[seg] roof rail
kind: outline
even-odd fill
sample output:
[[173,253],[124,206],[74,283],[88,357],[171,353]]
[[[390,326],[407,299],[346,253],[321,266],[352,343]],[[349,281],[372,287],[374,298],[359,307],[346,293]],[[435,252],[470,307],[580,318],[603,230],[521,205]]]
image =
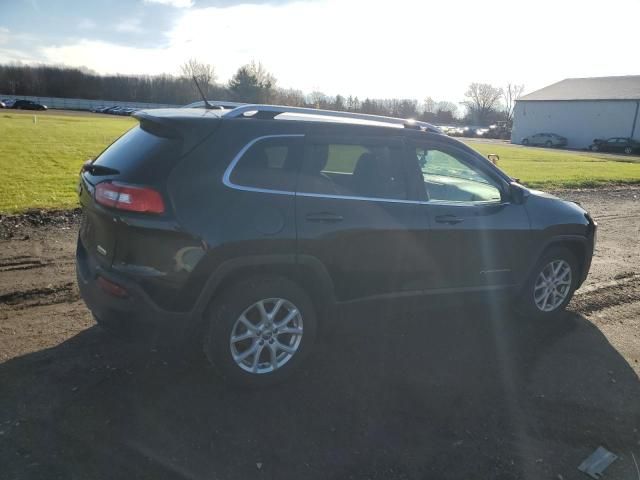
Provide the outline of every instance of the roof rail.
[[230,110],[221,116],[224,118],[237,118],[246,116],[251,113],[258,118],[268,118],[272,119],[281,114],[300,114],[323,117],[333,117],[369,121],[394,125],[437,133],[442,133],[439,128],[429,123],[415,120],[350,112],[326,110],[299,107],[253,104],[246,104]]

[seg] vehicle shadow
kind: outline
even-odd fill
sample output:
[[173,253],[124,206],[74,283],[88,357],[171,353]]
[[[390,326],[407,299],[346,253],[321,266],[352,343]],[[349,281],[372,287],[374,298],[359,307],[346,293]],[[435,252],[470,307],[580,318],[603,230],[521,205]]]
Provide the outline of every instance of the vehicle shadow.
[[576,466],[600,444],[621,456],[606,472],[614,479],[635,476],[631,453],[639,460],[640,384],[637,375],[598,329],[580,315],[569,313],[560,321],[543,323],[515,316],[497,304],[480,306],[455,305],[442,309],[390,302],[343,308],[335,325],[301,372],[283,385],[260,391],[237,390],[222,384],[205,363],[143,345],[115,340],[94,326],[56,347],[20,357],[0,365],[0,460],[5,478],[186,478],[191,479],[304,478],[321,479],[366,478],[381,479],[446,478],[583,478]]

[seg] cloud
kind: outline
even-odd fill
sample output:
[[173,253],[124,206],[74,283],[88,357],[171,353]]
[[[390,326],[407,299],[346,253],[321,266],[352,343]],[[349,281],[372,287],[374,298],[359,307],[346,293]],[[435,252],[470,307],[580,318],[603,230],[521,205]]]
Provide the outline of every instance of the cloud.
[[[101,73],[177,73],[180,64],[192,57],[214,65],[220,81],[226,81],[239,66],[253,60],[260,61],[276,76],[280,86],[358,96],[423,98],[428,95],[436,99],[459,100],[470,82],[488,82],[501,86],[508,81],[525,84],[528,91],[569,76],[611,75],[628,73],[629,58],[633,58],[637,30],[634,23],[640,12],[640,5],[628,4],[629,14],[619,19],[615,26],[602,23],[598,9],[586,7],[576,11],[571,5],[555,0],[539,0],[536,10],[511,0],[497,0],[489,11],[483,2],[459,0],[455,2],[426,2],[422,0],[396,0],[392,3],[357,0],[318,0],[311,2],[246,3],[219,7],[200,7],[197,1],[193,7],[179,10],[149,6],[114,25],[114,17],[98,24],[110,26],[110,37],[91,30],[84,39],[29,43],[37,60],[88,67]],[[154,35],[139,35],[145,25],[153,25]],[[541,54],[545,67],[531,60]],[[608,58],[606,65],[592,60],[599,57]],[[596,1],[582,0],[587,4],[597,5]],[[152,11],[162,11],[157,20]],[[619,5],[627,0],[610,0]],[[552,18],[545,13],[554,10]],[[167,16],[166,24],[159,23]]]
[[45,61],[49,63],[65,64],[78,67],[83,66],[102,74],[111,73],[136,74],[154,74],[167,72],[167,65],[178,59],[172,59],[172,53],[161,49],[138,48],[116,45],[107,42],[84,39],[72,45],[44,47],[42,51]]
[[144,0],[144,3],[152,3],[170,6],[177,8],[188,8],[193,6],[193,0]]

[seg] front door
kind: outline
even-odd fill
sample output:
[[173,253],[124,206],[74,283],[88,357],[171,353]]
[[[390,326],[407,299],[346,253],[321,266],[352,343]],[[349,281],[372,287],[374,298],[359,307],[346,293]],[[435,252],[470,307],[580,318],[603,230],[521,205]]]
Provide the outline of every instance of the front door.
[[481,289],[510,285],[516,282],[527,256],[518,254],[527,251],[530,240],[528,218],[523,206],[511,203],[508,198],[507,185],[486,161],[467,151],[447,143],[433,142],[417,142],[411,148],[414,170],[419,178],[419,192],[423,201],[417,205],[416,229],[422,253],[415,259],[423,289]]

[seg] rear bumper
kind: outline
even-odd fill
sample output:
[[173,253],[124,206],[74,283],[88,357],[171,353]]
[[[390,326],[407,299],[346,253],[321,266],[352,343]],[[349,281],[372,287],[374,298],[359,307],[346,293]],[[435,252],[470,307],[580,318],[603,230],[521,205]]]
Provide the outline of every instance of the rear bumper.
[[[187,330],[192,325],[193,315],[189,312],[176,312],[168,311],[160,307],[132,280],[102,267],[88,253],[79,239],[76,254],[76,274],[80,294],[87,306],[95,316],[105,322],[113,321],[131,323],[140,323],[181,330]],[[98,283],[99,276],[126,289],[127,293],[125,297],[116,296],[104,290]]]

